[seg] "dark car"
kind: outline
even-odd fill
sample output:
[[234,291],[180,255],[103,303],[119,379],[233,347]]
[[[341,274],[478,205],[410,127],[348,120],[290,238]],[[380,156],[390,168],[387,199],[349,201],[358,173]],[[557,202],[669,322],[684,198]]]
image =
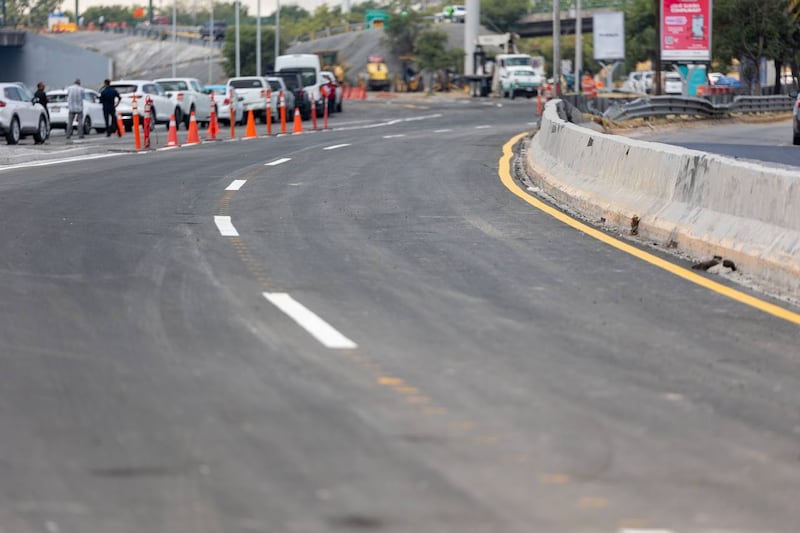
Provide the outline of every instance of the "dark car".
[[308,120],[311,115],[311,101],[303,86],[301,73],[294,71],[280,71],[282,72],[272,73],[269,76],[282,78],[288,90],[292,91],[295,97],[295,107],[299,109],[303,120]]
[[[213,36],[214,34],[213,40],[217,41],[221,41],[225,39],[227,24],[225,21],[214,22]],[[199,31],[200,37],[203,39],[211,40],[210,36],[212,32],[211,31],[211,24],[212,23],[208,22],[202,26]]]

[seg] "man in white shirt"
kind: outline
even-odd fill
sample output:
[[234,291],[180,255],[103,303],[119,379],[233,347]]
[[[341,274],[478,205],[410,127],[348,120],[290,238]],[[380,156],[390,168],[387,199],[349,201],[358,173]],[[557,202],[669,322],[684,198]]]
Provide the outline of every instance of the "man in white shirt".
[[68,118],[66,126],[66,138],[70,139],[72,134],[73,122],[77,116],[79,138],[84,138],[83,123],[83,110],[84,92],[80,84],[80,79],[76,79],[73,85],[68,87],[67,92]]

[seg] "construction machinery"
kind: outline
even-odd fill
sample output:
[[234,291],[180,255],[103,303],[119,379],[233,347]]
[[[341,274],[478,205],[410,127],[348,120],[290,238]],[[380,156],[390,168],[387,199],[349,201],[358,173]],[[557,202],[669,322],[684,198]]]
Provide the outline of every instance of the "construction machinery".
[[332,72],[340,84],[344,82],[347,68],[346,64],[341,64],[338,59],[339,51],[337,50],[320,50],[320,51],[313,52],[319,57],[321,65],[321,69],[325,71]]
[[423,86],[421,78],[421,73],[417,71],[413,68],[415,58],[409,55],[405,55],[398,58],[401,62],[401,73],[396,73],[394,83],[396,92],[416,92],[422,90]]
[[367,88],[371,90],[388,90],[391,84],[388,69],[382,56],[376,55],[370,55],[366,66],[367,78]]

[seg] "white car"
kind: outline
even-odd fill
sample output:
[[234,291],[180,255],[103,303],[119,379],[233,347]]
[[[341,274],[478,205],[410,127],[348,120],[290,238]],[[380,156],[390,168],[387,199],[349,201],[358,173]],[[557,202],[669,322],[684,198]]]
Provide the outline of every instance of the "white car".
[[520,66],[509,68],[504,71],[500,79],[500,89],[502,97],[509,97],[513,99],[518,95],[523,95],[529,98],[536,95],[539,87],[542,83],[542,77],[531,67]]
[[800,95],[798,95],[796,99],[795,104],[793,107],[793,145],[800,145]]
[[[217,110],[217,121],[224,124],[230,125],[230,110],[231,104],[229,88],[225,85],[205,85],[205,91],[210,96],[213,92],[214,104]],[[242,102],[242,97],[238,96],[234,90],[234,125],[242,124],[244,120],[244,108]]]
[[237,95],[243,98],[242,102],[245,114],[252,110],[256,120],[260,119],[262,123],[266,123],[266,97],[268,82],[264,77],[258,76],[231,77],[227,83],[227,88],[228,92],[232,88],[236,91]]
[[210,100],[199,80],[195,78],[161,78],[155,80],[172,100],[180,114],[176,114],[176,121],[178,128],[182,122],[188,131],[192,111],[194,112],[196,120],[200,125],[207,124],[210,120]]
[[466,10],[464,5],[447,5],[441,12],[434,15],[434,20],[437,22],[443,22],[447,20],[454,22],[463,23],[465,22]]
[[270,87],[270,104],[272,112],[273,122],[280,121],[280,109],[279,105],[280,91],[284,91],[284,103],[286,110],[287,121],[293,119],[295,107],[295,97],[293,92],[287,87],[283,78],[277,77],[266,77]]
[[676,72],[666,72],[664,75],[664,94],[683,95],[683,81],[681,75]]
[[[83,88],[83,125],[73,124],[73,127],[83,127],[83,134],[90,134],[92,127],[99,133],[105,132],[105,125],[102,105],[99,100],[99,93],[95,90]],[[68,117],[67,90],[52,90],[47,92],[48,100],[48,109],[50,113],[50,123],[52,128],[66,129]]]
[[150,130],[154,129],[156,124],[165,124],[169,127],[170,118],[176,111],[176,106],[166,94],[162,87],[152,80],[117,80],[109,84],[120,93],[121,100],[116,109],[122,120],[126,131],[131,131],[133,120],[133,96],[136,95],[137,114],[142,125],[144,119],[145,97],[149,96],[152,102],[151,111],[151,119]]
[[48,137],[50,128],[46,110],[42,105],[34,101],[33,95],[27,87],[20,83],[0,83],[0,135],[5,136],[7,143],[11,145],[16,144],[27,135],[33,135],[35,143],[43,143]]

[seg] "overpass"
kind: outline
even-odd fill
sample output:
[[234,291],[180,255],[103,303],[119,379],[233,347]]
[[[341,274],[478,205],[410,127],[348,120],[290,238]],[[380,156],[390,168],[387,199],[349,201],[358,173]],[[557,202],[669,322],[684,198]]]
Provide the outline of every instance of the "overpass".
[[[519,19],[512,31],[524,38],[533,37],[552,36],[553,26],[553,20],[552,13],[538,13],[526,15]],[[576,27],[576,18],[574,10],[561,11],[561,34],[574,34]],[[583,33],[592,33],[593,29],[593,15],[597,12],[608,12],[610,9],[591,9],[582,11],[582,17],[581,25]]]

